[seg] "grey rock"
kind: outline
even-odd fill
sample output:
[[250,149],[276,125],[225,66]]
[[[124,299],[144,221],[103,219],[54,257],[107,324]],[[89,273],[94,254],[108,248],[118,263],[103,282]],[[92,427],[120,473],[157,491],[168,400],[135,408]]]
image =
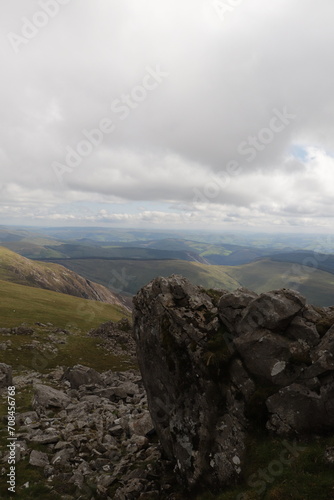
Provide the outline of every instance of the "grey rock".
[[65,408],[71,401],[69,397],[63,392],[46,385],[40,385],[36,386],[34,395],[32,403],[33,409],[58,408]]
[[123,434],[123,427],[119,425],[114,425],[116,426],[112,426],[109,430],[109,433],[113,436],[119,436]]
[[81,365],[77,365],[72,368],[67,369],[64,374],[64,379],[69,381],[72,389],[77,389],[83,385],[99,385],[97,386],[103,385],[103,381],[100,374],[95,370],[91,368]]
[[114,499],[117,500],[121,500],[134,498],[138,497],[138,493],[142,492],[144,488],[144,484],[143,482],[144,480],[138,478],[134,478],[134,479],[129,480],[126,485],[117,489],[115,493]]
[[17,454],[16,459],[18,461],[24,457],[29,453],[29,449],[26,441],[24,440],[18,440],[16,443],[16,450]]
[[311,357],[314,363],[315,364],[323,369],[323,372],[331,370],[334,370],[334,326],[332,326],[323,337],[318,345],[311,354]]
[[116,478],[111,475],[107,474],[103,474],[97,478],[97,489],[100,494],[106,494],[109,486],[113,484],[115,482]]
[[65,441],[58,441],[54,448],[55,451],[62,450],[62,449],[71,447],[71,444],[69,442]]
[[37,412],[33,411],[30,411],[22,413],[17,413],[16,416],[16,424],[19,425],[25,425],[38,424],[40,423],[39,418]]
[[305,344],[308,349],[318,344],[320,340],[319,334],[314,323],[307,321],[304,317],[298,316],[293,319],[285,333],[287,337],[297,341]]
[[29,464],[35,466],[40,467],[44,467],[49,464],[49,459],[47,454],[39,451],[33,450],[30,455],[29,462]]
[[131,434],[134,434],[140,436],[144,436],[153,428],[153,424],[149,411],[146,411],[142,413],[132,417],[129,421],[129,430]]
[[[217,319],[218,312],[208,295],[199,288],[192,285],[184,278],[173,275],[169,279],[159,278],[154,280],[138,293],[134,299],[134,334],[137,344],[138,359],[148,399],[152,419],[161,443],[167,456],[176,462],[180,474],[190,487],[195,486],[198,481],[216,487],[234,480],[240,475],[245,450],[243,424],[238,422],[236,417],[230,416],[227,407],[228,390],[214,376],[218,376],[221,364],[216,362],[214,354],[207,351],[206,344],[207,338],[218,336],[219,326]],[[238,455],[238,465],[231,459]]]
[[244,288],[240,288],[235,291],[231,292],[227,292],[222,295],[220,299],[218,308],[219,310],[219,316],[222,322],[229,330],[233,330],[235,324],[239,322],[243,314],[245,309],[252,301],[258,297],[256,293]]
[[45,444],[43,445],[57,443],[60,439],[60,434],[56,433],[49,434],[45,433],[46,434],[41,434],[33,435],[29,440],[34,443],[39,444]]
[[73,475],[69,480],[70,483],[72,483],[79,488],[80,491],[83,487],[84,483],[84,478],[83,474],[77,471],[73,473]]
[[245,369],[240,359],[234,359],[231,364],[230,372],[231,376],[231,380],[237,389],[244,397],[245,401],[249,401],[256,390],[256,386],[254,382],[250,377],[248,372]]
[[334,447],[327,447],[324,454],[324,459],[327,464],[334,465]]
[[279,335],[276,335],[268,330],[256,329],[238,337],[233,341],[237,351],[240,355],[247,369],[250,374],[259,377],[265,382],[283,386],[292,383],[298,376],[301,370],[296,367],[291,366],[289,362],[291,354],[291,346],[288,340]]
[[[219,488],[237,480],[241,476],[245,457],[247,429],[252,424],[247,418],[255,418],[255,408],[268,406],[269,418],[266,428],[280,435],[298,435],[327,432],[334,429],[334,326],[330,328],[334,320],[334,308],[312,308],[297,291],[282,289],[257,295],[245,289],[240,289],[233,292],[219,291],[207,293],[202,289],[191,284],[183,277],[174,275],[169,278],[156,278],[138,292],[134,299],[134,336],[137,346],[137,354],[152,420],[165,454],[175,465],[182,483],[192,488],[207,486],[212,489]],[[128,431],[133,435],[134,415],[128,421]],[[129,451],[135,450],[135,443],[129,440],[127,447]]]
[[282,389],[277,393],[268,398],[267,405],[268,410],[271,415],[267,424],[267,428],[274,431],[280,435],[292,434],[299,435],[312,431],[316,431],[333,428],[334,424],[334,385],[332,380],[328,387],[325,387],[319,394],[309,389],[303,385],[296,383]]
[[75,452],[74,448],[66,448],[59,451],[55,454],[51,460],[51,464],[55,466],[60,466],[68,464],[69,460],[74,456]]
[[267,329],[273,331],[280,331],[288,326],[294,317],[303,310],[307,300],[294,290],[282,289],[264,293],[255,299],[247,306],[239,323],[236,328],[239,334],[251,333],[255,329]]

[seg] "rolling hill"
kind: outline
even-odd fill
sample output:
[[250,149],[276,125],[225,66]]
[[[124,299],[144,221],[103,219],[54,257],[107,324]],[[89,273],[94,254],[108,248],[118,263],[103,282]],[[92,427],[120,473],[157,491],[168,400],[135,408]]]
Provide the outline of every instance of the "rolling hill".
[[[243,264],[279,251],[274,248],[258,248],[251,244],[247,246],[233,243],[233,238],[227,238],[226,242],[220,242],[218,236],[196,233],[192,237],[176,232],[172,234],[146,231],[134,231],[109,230],[101,228],[76,228],[40,229],[40,233],[25,229],[4,229],[0,229],[0,244],[28,258],[39,260],[70,258],[106,258],[141,259],[174,259],[198,262],[205,264],[222,265],[236,265]],[[280,245],[280,252],[284,251],[284,245]]]
[[143,286],[156,276],[168,276],[172,274],[180,274],[186,277],[195,284],[208,288],[220,288],[231,290],[241,287],[246,287],[258,293],[284,287],[296,289],[306,297],[309,303],[321,306],[329,306],[334,304],[334,278],[333,274],[316,269],[298,266],[288,262],[275,262],[269,259],[262,259],[251,263],[235,266],[208,265],[192,262],[181,261],[137,260],[73,259],[69,259],[62,263],[72,270],[87,278],[98,282],[120,293],[134,294]]
[[[3,265],[9,255],[4,258],[5,249],[0,249],[0,278],[32,286],[40,286],[74,294],[68,290],[72,279],[67,269],[82,276],[79,287],[76,277],[74,288],[78,290],[83,286],[86,294],[92,283],[96,293],[96,282],[117,294],[131,296],[155,276],[167,276],[174,273],[183,275],[195,283],[207,287],[233,289],[244,286],[259,292],[285,287],[295,288],[305,295],[309,302],[325,306],[334,304],[333,285],[334,255],[314,253],[311,248],[321,245],[327,252],[330,248],[330,239],[323,237],[290,236],[280,237],[257,235],[240,238],[228,235],[205,239],[199,233],[196,241],[190,233],[180,234],[163,232],[93,228],[64,228],[44,229],[39,232],[28,229],[0,229],[0,239],[4,245],[22,255],[32,257],[34,261],[15,262],[10,268]],[[295,243],[300,243],[304,250],[292,250]],[[30,267],[36,265],[34,272],[28,271],[28,262]],[[314,267],[314,256],[318,259]],[[41,272],[44,278],[37,278]]]
[[240,284],[232,277],[227,273],[228,267],[206,265],[194,262],[190,262],[179,260],[120,260],[98,259],[68,259],[64,261],[60,261],[70,269],[91,280],[94,275],[94,280],[120,293],[134,294],[143,286],[157,276],[168,276],[172,274],[181,274],[190,280],[195,284],[211,288],[224,288],[230,290],[237,288]]
[[[105,347],[102,339],[88,335],[89,331],[108,321],[118,321],[126,317],[130,320],[130,314],[120,306],[84,299],[55,292],[16,284],[0,280],[0,346],[1,360],[12,366],[16,373],[29,369],[47,372],[59,366],[72,366],[78,363],[100,370],[126,370],[134,365],[127,353],[120,355]],[[16,333],[9,334],[7,329],[15,329]]]
[[26,323],[31,326],[37,322],[46,323],[50,322],[58,327],[63,328],[75,327],[85,332],[93,328],[106,321],[117,321],[126,316],[129,316],[129,312],[125,311],[122,305],[104,303],[72,296],[56,292],[0,280],[0,328],[7,328],[17,326],[22,323]]
[[240,266],[229,267],[228,273],[231,277],[239,282],[245,287],[260,293],[274,289],[287,288],[291,288],[296,290],[306,297],[309,303],[320,306],[329,306],[334,305],[334,278],[333,274],[317,269],[305,266],[297,266],[290,262],[276,262],[269,259],[263,259],[258,261]]
[[[171,238],[156,240],[149,241],[141,244],[142,247],[159,250],[166,249],[170,251],[182,251],[188,254],[197,255],[197,262],[215,265],[236,265],[243,264],[268,255],[268,250],[229,244],[213,244],[206,242],[183,239]],[[184,259],[188,260],[192,259]]]
[[62,266],[52,263],[41,263],[32,261],[13,252],[4,247],[0,247],[0,279],[6,281],[31,287],[41,288],[79,297],[108,303],[123,306],[119,298],[109,290],[100,284],[91,281]]
[[298,265],[299,266],[305,266],[318,269],[334,274],[334,255],[311,251],[296,251],[294,252],[289,252],[282,254],[277,254],[270,257],[272,261],[283,262],[290,262]]

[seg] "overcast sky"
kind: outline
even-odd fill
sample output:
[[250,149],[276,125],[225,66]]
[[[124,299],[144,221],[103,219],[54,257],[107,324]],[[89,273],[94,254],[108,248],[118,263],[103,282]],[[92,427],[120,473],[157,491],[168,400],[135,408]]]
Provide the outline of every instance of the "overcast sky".
[[273,230],[286,232],[331,231],[334,217],[334,29],[334,0],[99,0],[9,0],[0,6],[1,46],[0,224],[35,225],[102,225],[124,227]]

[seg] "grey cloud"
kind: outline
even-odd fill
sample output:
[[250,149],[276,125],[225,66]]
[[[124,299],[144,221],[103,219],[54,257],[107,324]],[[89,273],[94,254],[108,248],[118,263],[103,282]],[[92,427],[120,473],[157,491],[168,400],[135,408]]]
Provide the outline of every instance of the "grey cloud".
[[[17,213],[25,213],[24,207],[33,204],[34,193],[39,204],[55,206],[53,215],[63,213],[56,207],[79,200],[88,204],[99,199],[157,201],[168,203],[179,213],[182,203],[194,213],[198,213],[198,203],[206,205],[206,218],[214,217],[210,207],[230,210],[242,219],[242,209],[249,208],[248,217],[270,225],[269,213],[285,216],[326,212],[329,195],[326,191],[326,171],[311,163],[291,156],[291,145],[297,144],[333,151],[334,72],[331,64],[334,35],[332,24],[334,5],[332,0],[324,0],[317,4],[310,0],[267,2],[252,0],[242,3],[221,22],[210,0],[156,1],[72,0],[59,8],[59,13],[15,54],[8,37],[9,32],[21,33],[23,16],[31,20],[44,1],[18,0],[1,6],[2,70],[0,163],[3,204],[19,207]],[[59,183],[52,168],[53,162],[64,163],[67,147],[75,148],[84,139],[83,130],[94,130],[105,117],[115,124],[114,132],[105,135],[101,144]],[[169,74],[141,101],[135,101],[132,94],[143,82],[148,67],[159,68]],[[225,173],[232,159],[242,167],[237,175],[228,175],[228,183],[219,186],[214,196],[206,195],[202,201],[194,193],[214,193],[215,174]],[[111,107],[116,100],[129,109],[125,119]],[[265,213],[256,211],[263,203],[272,208]]]

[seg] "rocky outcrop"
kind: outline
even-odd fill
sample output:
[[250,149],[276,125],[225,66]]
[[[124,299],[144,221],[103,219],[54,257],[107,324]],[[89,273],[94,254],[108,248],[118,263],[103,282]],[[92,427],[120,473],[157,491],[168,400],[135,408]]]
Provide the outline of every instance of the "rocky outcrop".
[[220,487],[238,480],[242,473],[247,449],[247,435],[253,424],[253,419],[260,420],[268,431],[282,435],[298,437],[311,432],[322,433],[334,428],[334,325],[334,308],[312,308],[297,291],[282,289],[258,295],[245,289],[229,292],[222,290],[203,290],[180,276],[173,275],[169,278],[157,278],[141,289],[134,299],[134,335],[137,346],[137,354],[153,422],[163,448],[168,458],[175,463],[180,480],[190,489],[199,486]]

